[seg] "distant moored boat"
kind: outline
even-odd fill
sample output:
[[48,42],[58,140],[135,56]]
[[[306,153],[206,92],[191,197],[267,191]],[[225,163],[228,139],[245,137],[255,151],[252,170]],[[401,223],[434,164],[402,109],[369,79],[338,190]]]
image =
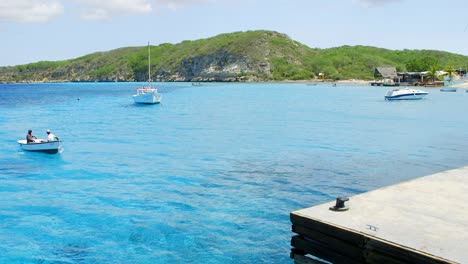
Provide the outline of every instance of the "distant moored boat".
[[136,94],[134,95],[133,96],[134,102],[140,104],[155,104],[160,103],[161,99],[161,97],[157,90],[158,89],[154,87],[153,88],[151,83],[150,62],[150,47],[148,42],[148,85],[146,86],[137,88]]
[[457,88],[441,88],[440,91],[443,92],[456,92],[457,90]]

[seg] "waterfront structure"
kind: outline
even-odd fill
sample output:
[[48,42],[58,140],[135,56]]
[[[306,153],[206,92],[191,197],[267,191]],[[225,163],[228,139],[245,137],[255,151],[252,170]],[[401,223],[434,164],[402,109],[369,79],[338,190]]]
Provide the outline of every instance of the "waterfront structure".
[[325,263],[318,260],[309,258],[305,255],[311,255],[333,263],[466,263],[468,259],[468,224],[468,213],[467,206],[463,201],[468,189],[468,166],[457,169],[442,172],[361,194],[348,198],[339,197],[336,201],[292,212],[290,215],[293,231],[291,257],[295,259],[297,263]]
[[373,82],[371,82],[372,87],[373,86],[398,86],[399,84],[399,80],[396,69],[395,67],[376,67],[374,73],[374,77],[377,79]]

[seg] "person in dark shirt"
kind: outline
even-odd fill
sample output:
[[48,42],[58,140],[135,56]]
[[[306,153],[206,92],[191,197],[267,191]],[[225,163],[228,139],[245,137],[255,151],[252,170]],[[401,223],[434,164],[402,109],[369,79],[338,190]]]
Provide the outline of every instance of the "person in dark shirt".
[[26,138],[27,144],[31,143],[35,143],[35,139],[36,137],[32,135],[32,129],[29,129],[28,131],[28,135],[27,133]]

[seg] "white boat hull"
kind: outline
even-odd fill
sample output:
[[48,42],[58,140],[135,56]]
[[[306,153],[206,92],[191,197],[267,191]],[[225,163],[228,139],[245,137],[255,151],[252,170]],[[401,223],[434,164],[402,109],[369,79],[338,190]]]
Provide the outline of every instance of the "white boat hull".
[[27,144],[25,140],[18,140],[17,142],[19,143],[23,150],[35,152],[43,152],[47,153],[54,154],[58,153],[61,148],[61,141],[55,141],[47,142],[46,140],[40,139],[36,139],[37,143],[31,143]]
[[133,96],[134,102],[140,104],[155,104],[160,103],[161,99],[161,97],[157,91],[153,92],[141,93],[134,95]]
[[424,97],[429,93],[424,91],[412,89],[398,89],[390,91],[389,91],[385,97],[386,100],[416,100],[424,98]]

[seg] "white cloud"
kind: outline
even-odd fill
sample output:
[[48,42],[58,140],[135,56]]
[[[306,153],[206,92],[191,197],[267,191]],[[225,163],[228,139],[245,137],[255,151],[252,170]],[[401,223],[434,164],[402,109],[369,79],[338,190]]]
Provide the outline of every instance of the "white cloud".
[[107,20],[116,15],[131,14],[141,14],[150,13],[152,9],[151,3],[147,0],[76,0],[74,1],[82,5],[81,18],[87,20]]
[[216,0],[154,0],[158,3],[162,5],[164,5],[171,9],[175,10],[189,5],[205,3],[212,2]]
[[63,13],[64,8],[62,4],[55,0],[0,0],[0,21],[9,22],[20,22],[24,23],[45,22],[49,21],[50,19]]
[[217,0],[73,0],[77,3],[82,6],[82,11],[80,17],[85,20],[110,20],[113,16],[131,14],[146,14],[153,11],[153,4],[166,7],[175,10],[191,5],[211,2],[215,2]]
[[[76,4],[65,6],[72,9],[68,10],[71,13],[78,12],[82,20],[110,20],[112,17],[122,15],[147,14],[153,12],[153,5],[157,5],[161,7],[166,7],[175,10],[191,5],[214,2],[218,0],[72,0]],[[15,22],[44,22],[48,21],[54,17],[63,14],[65,0],[0,0],[0,21]]]
[[381,6],[386,4],[398,2],[403,1],[401,0],[359,0],[359,4],[360,2],[363,6],[368,7]]
[[83,11],[80,16],[83,20],[97,20],[95,21],[102,20],[109,20],[111,17],[108,11],[104,9],[96,9],[98,8],[92,9],[92,8]]

